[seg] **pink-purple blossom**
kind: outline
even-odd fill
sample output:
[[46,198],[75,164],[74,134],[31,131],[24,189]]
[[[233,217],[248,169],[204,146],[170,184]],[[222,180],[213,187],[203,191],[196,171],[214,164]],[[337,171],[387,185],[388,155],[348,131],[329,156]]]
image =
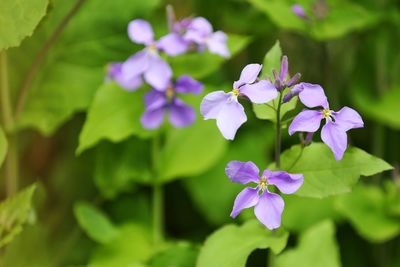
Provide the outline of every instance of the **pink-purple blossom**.
[[325,124],[322,128],[321,133],[321,139],[332,151],[336,159],[341,160],[347,147],[347,131],[354,128],[362,128],[364,124],[362,119],[358,112],[348,107],[344,107],[337,112],[331,110],[323,89],[319,84],[300,83],[293,88],[293,95],[298,95],[301,102],[306,106],[310,108],[319,108],[316,110],[312,110],[306,109],[300,112],[293,120],[289,128],[289,134],[292,135],[296,132],[315,132],[320,128],[320,124],[323,119],[325,119]]
[[252,162],[230,161],[225,170],[226,174],[230,179],[233,182],[244,184],[253,183],[255,187],[247,187],[238,194],[235,200],[231,215],[234,218],[239,215],[241,211],[247,208],[254,207],[254,212],[257,219],[269,229],[275,229],[280,227],[281,223],[281,217],[284,207],[284,201],[280,195],[271,191],[271,187],[275,186],[278,190],[284,194],[291,194],[297,191],[301,186],[303,184],[304,178],[302,174],[292,174],[282,171],[272,171],[265,169],[260,177],[258,167]]
[[153,89],[145,95],[145,111],[141,118],[141,122],[144,128],[151,129],[159,128],[162,123],[166,114],[169,116],[170,123],[175,127],[184,127],[193,123],[196,118],[196,111],[177,97],[177,94],[186,94],[190,93],[195,94],[200,94],[203,89],[203,85],[199,82],[186,75],[180,76],[174,85],[171,81],[165,88],[159,89]]
[[275,82],[274,84],[276,88],[278,91],[282,91],[287,88],[293,86],[297,83],[301,76],[300,73],[296,73],[293,77],[290,77],[289,72],[289,65],[287,56],[283,56],[281,60],[280,70],[279,74],[274,68],[273,73]]
[[200,110],[205,120],[212,119],[216,119],[218,128],[224,137],[229,140],[233,140],[238,129],[247,119],[243,106],[239,103],[238,98],[240,96],[249,100],[253,103],[260,104],[265,103],[277,97],[278,93],[275,87],[270,81],[257,79],[263,65],[257,64],[248,64],[242,71],[239,80],[233,83],[233,90],[227,93],[223,91],[215,91],[205,96],[200,105]]
[[308,18],[308,17],[302,5],[298,4],[293,4],[291,8],[294,14],[299,17],[304,19]]

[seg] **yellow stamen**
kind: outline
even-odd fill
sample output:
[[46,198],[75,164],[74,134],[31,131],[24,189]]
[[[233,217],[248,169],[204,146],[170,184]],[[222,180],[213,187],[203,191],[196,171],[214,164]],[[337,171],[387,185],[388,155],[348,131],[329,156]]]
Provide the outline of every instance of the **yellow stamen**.
[[171,100],[173,98],[175,93],[173,88],[171,85],[167,87],[166,94],[168,100]]
[[236,88],[232,90],[232,94],[235,96],[239,96],[240,92],[239,89]]
[[263,190],[267,189],[268,183],[267,184],[267,179],[264,175],[263,178],[262,176],[258,183],[258,186]]
[[322,112],[324,118],[331,118],[332,114],[331,115],[331,110],[327,109],[323,109]]

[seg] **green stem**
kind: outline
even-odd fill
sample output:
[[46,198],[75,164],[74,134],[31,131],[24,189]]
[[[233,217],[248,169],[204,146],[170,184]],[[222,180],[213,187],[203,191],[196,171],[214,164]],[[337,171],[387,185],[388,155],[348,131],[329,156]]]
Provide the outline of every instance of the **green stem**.
[[280,163],[281,143],[281,112],[282,98],[283,96],[282,92],[279,92],[279,99],[278,106],[276,112],[277,117],[276,118],[276,127],[275,146],[275,159],[276,167],[278,168],[280,167]]
[[13,195],[17,192],[18,188],[18,159],[17,142],[15,133],[13,133],[12,129],[14,122],[11,105],[11,101],[9,84],[8,80],[7,57],[6,52],[4,51],[0,53],[0,82],[1,80],[0,88],[1,108],[1,112],[3,116],[3,123],[5,131],[7,136],[8,144],[8,150],[6,158],[4,164],[4,173],[5,177],[6,189],[7,196]]
[[153,140],[152,152],[153,182],[153,194],[152,201],[153,223],[153,241],[156,246],[164,241],[164,215],[163,210],[164,206],[163,199],[163,188],[158,179],[159,177],[159,166],[158,168],[160,149],[160,137],[158,134]]

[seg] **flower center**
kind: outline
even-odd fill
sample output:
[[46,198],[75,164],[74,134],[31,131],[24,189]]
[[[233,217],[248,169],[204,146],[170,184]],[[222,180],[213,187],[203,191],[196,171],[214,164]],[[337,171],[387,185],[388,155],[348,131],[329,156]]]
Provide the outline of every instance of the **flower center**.
[[328,109],[323,109],[322,112],[323,117],[326,119],[332,119],[332,113],[331,113],[332,111]]
[[169,85],[166,90],[166,96],[169,102],[170,101],[171,101],[174,96],[175,93],[172,85]]
[[232,90],[232,94],[237,97],[237,95],[238,97],[240,93],[239,89],[235,88]]
[[262,176],[258,183],[258,185],[262,191],[266,190],[268,186],[267,177],[263,176],[263,178]]

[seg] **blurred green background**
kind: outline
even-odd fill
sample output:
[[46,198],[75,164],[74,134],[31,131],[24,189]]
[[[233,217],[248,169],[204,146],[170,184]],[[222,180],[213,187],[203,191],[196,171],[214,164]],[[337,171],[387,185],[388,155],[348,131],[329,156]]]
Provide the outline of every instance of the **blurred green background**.
[[[224,259],[227,247],[246,243],[250,248],[246,266],[359,266],[400,267],[400,177],[399,173],[400,149],[400,2],[395,0],[336,0],[326,1],[298,0],[190,0],[186,1],[138,0],[99,1],[33,0],[21,1],[21,13],[16,0],[0,2],[0,36],[16,36],[0,39],[2,51],[2,83],[8,76],[13,122],[8,124],[2,101],[3,128],[8,140],[8,157],[2,167],[1,192],[2,199],[34,183],[36,187],[30,204],[33,187],[27,190],[19,199],[0,209],[1,264],[5,267],[85,266],[150,267],[194,266],[203,243],[212,232],[233,221],[229,216],[233,201],[242,186],[230,183],[223,171],[229,160],[252,160],[260,166],[268,166],[273,160],[274,130],[272,122],[256,119],[251,106],[245,106],[249,121],[240,129],[234,142],[226,142],[220,135],[213,121],[204,122],[200,116],[194,126],[178,131],[165,126],[161,131],[166,131],[164,147],[158,160],[162,173],[166,245],[155,247],[151,240],[152,206],[151,182],[153,178],[150,140],[156,133],[141,129],[139,118],[143,110],[142,92],[132,94],[104,82],[107,63],[124,60],[142,47],[131,43],[126,34],[127,23],[136,18],[145,18],[153,24],[157,37],[167,33],[165,6],[171,3],[178,18],[201,15],[208,19],[216,30],[227,32],[233,56],[228,60],[207,54],[168,59],[176,75],[187,72],[204,83],[207,91],[222,90],[228,91],[244,66],[249,63],[262,63],[266,52],[279,40],[283,53],[288,56],[291,74],[301,72],[303,81],[322,84],[334,110],[346,105],[357,109],[364,119],[365,127],[351,132],[349,143],[383,159],[394,166],[394,170],[360,180],[351,193],[319,198],[292,196],[285,198],[286,206],[283,217],[283,228],[290,232],[287,248],[293,254],[266,261],[266,245],[254,244],[249,234],[238,240],[215,245],[215,256]],[[302,4],[310,18],[305,20],[295,16],[290,9],[295,2]],[[290,138],[285,132],[283,150],[300,142],[296,136]],[[254,217],[250,211],[238,218],[240,223]],[[187,101],[198,107],[201,97],[188,97]],[[5,145],[0,150],[0,159],[5,152]],[[28,93],[21,101],[21,90]],[[245,263],[247,255],[240,255]]]

